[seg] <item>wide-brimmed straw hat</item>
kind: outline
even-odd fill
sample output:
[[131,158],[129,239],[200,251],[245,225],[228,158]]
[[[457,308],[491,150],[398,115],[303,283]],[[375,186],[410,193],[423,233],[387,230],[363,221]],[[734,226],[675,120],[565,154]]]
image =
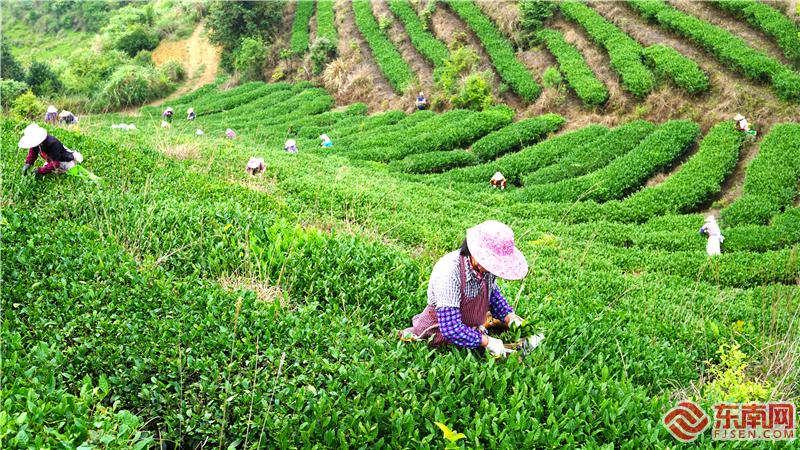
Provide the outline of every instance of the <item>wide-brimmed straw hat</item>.
[[59,114],[60,117],[67,117],[73,114],[71,112],[66,110],[62,110]]
[[513,231],[506,225],[497,221],[489,220],[467,230],[466,237],[467,243],[470,253],[484,269],[498,277],[509,280],[516,280],[524,278],[528,271],[528,264],[523,254],[515,246]]
[[296,144],[295,140],[291,139],[288,139],[285,144],[286,148],[287,147],[295,146]]
[[705,219],[706,222],[715,222],[716,220],[715,216],[713,215],[708,215]]
[[58,109],[53,105],[49,105],[47,109],[47,113],[57,113],[58,111]]
[[18,148],[32,148],[41,144],[47,137],[47,131],[35,123],[31,123],[25,128],[22,136],[18,144]]
[[189,113],[189,114],[194,112],[193,108],[188,108],[187,113]]
[[739,121],[745,118],[745,117],[740,114],[737,114],[734,118],[735,121]]
[[167,107],[166,110],[166,112],[173,112],[173,109],[171,107]]

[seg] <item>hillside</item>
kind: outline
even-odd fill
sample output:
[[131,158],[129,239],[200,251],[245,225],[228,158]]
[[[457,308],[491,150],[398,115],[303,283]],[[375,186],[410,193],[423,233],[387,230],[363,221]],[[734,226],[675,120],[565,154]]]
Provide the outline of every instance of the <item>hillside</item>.
[[[14,107],[0,119],[3,217],[0,226],[3,380],[0,438],[3,448],[590,448],[681,448],[661,421],[679,400],[692,400],[713,418],[715,404],[800,400],[800,70],[785,26],[798,27],[788,3],[743,1],[735,4],[653,1],[558,3],[530,41],[523,29],[525,2],[364,0],[334,2],[288,2],[259,69],[269,81],[248,81],[240,57],[233,76],[223,75],[226,55],[209,44],[198,21],[189,37],[161,41],[151,54],[155,71],[171,58],[186,65],[186,81],[147,105],[122,111],[80,114],[78,125],[47,126],[48,132],[85,157],[82,166],[101,178],[98,182],[66,175],[25,176],[20,170],[26,151],[15,147],[28,122]],[[431,271],[440,257],[460,247],[467,229],[492,218],[510,226],[530,271],[521,281],[498,280],[499,289],[514,311],[544,335],[541,346],[497,360],[482,350],[400,341],[397,336],[426,305]],[[723,236],[721,255],[707,255],[707,236],[697,234],[709,213],[717,217]],[[774,442],[722,442],[707,430],[693,444],[705,448],[773,448]],[[313,53],[321,36],[337,49],[315,75]],[[434,110],[414,111],[413,98],[421,89],[430,97]],[[244,169],[251,156],[264,158],[265,173],[251,176]],[[732,116],[744,113],[756,134],[738,131]],[[503,191],[488,185],[497,171],[509,182]],[[176,111],[168,127],[161,124],[166,106]],[[284,151],[287,138],[295,141],[299,153]],[[322,133],[332,138],[333,147],[320,147]],[[464,436],[454,440],[440,425]]]

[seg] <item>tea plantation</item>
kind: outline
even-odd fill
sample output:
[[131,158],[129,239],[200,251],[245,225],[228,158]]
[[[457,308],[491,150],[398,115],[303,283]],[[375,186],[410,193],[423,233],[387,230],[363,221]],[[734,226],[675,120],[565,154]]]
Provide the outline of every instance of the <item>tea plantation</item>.
[[[797,442],[723,442],[705,433],[690,445],[677,442],[662,424],[663,415],[680,400],[691,399],[709,413],[717,402],[794,401],[800,400],[800,129],[796,39],[785,36],[786,16],[761,2],[717,2],[707,6],[779,40],[771,52],[760,52],[723,29],[662,0],[630,0],[619,7],[724,64],[743,83],[758,83],[781,107],[754,138],[736,129],[734,120],[688,108],[661,120],[611,109],[613,95],[648,103],[666,84],[706,105],[722,94],[719,75],[671,46],[638,41],[600,12],[599,5],[566,0],[551,8],[559,24],[535,32],[542,52],[552,54],[579,111],[536,107],[546,90],[482,2],[448,0],[432,3],[463,23],[517,104],[496,103],[484,108],[413,111],[343,101],[322,83],[303,81],[217,81],[183,95],[126,112],[81,115],[79,125],[45,127],[68,147],[84,154],[83,166],[102,179],[95,182],[69,176],[26,177],[20,170],[27,151],[16,146],[28,121],[5,113],[0,120],[2,298],[0,448],[43,449],[479,448],[530,449],[796,448]],[[399,341],[397,335],[425,305],[429,274],[439,257],[459,247],[467,228],[491,218],[510,225],[531,269],[523,281],[498,283],[517,313],[545,331],[543,343],[527,355],[495,360],[482,352]],[[295,58],[309,50],[317,33],[345,47],[343,8],[371,51],[392,92],[412,92],[417,76],[366,0],[350,2],[296,2],[286,42]],[[415,1],[388,0],[387,5],[427,65],[447,69],[450,50],[434,35]],[[706,256],[706,238],[697,233],[708,214],[716,214],[725,237],[722,255]],[[594,45],[615,78],[616,90],[603,81],[579,45]],[[244,171],[249,157],[264,157],[267,172],[253,177]],[[509,181],[506,190],[491,189],[488,181],[498,170]],[[176,110],[170,127],[161,127],[163,109]],[[762,115],[772,114],[772,105],[747,104]],[[286,139],[295,139],[299,153],[284,152]],[[464,437],[450,441],[437,422]],[[331,137],[334,147],[319,147],[322,133]],[[110,127],[118,123],[135,124],[135,131]],[[197,120],[185,120],[186,109],[194,108]],[[566,28],[583,30],[578,40]]]
[[[4,389],[3,440],[13,447],[43,447],[65,442],[145,448],[159,441],[185,446],[279,447],[441,447],[444,442],[434,421],[464,433],[467,447],[660,447],[671,442],[659,419],[679,392],[710,402],[714,393],[697,382],[718,364],[720,347],[737,343],[758,369],[747,374],[782,396],[796,396],[797,367],[769,369],[796,352],[800,221],[794,202],[800,168],[800,124],[786,123],[769,130],[748,172],[741,198],[722,211],[726,253],[709,260],[696,230],[704,219],[699,212],[737,162],[744,140],[731,123],[721,123],[703,136],[690,121],[635,122],[611,129],[594,126],[558,133],[565,120],[552,114],[513,123],[509,110],[366,114],[360,104],[334,110],[328,93],[307,85],[250,83],[226,92],[211,89],[174,101],[176,110],[191,103],[198,112],[197,122],[177,120],[171,129],[161,129],[159,110],[148,108],[132,119],[139,131],[110,130],[118,115],[91,116],[78,131],[52,130],[68,147],[84,151],[87,167],[103,179],[96,184],[66,177],[37,181],[19,176],[16,137],[26,123],[3,121]],[[400,343],[394,336],[424,304],[428,272],[438,256],[458,245],[466,228],[489,217],[509,223],[532,267],[525,281],[502,285],[522,315],[546,329],[546,342],[527,358],[493,361],[472,352]],[[649,176],[677,161],[697,146],[675,173],[656,186],[642,186]],[[265,156],[268,173],[253,179],[241,169],[250,155]],[[487,178],[497,168],[508,174],[513,185],[505,193],[488,188]],[[485,141],[492,152],[461,160],[459,148],[482,149]],[[301,153],[292,156],[281,149],[286,136],[295,136]],[[333,138],[333,149],[317,148],[320,129]],[[404,175],[412,157],[416,172],[442,172],[429,175]],[[226,126],[237,130],[237,140],[223,139]],[[468,167],[448,170],[455,159]],[[177,158],[178,148],[193,149]]]

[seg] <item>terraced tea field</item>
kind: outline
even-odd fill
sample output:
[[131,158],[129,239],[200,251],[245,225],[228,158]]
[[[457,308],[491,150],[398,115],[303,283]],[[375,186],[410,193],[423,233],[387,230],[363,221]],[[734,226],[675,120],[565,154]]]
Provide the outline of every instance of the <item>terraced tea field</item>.
[[[337,103],[336,94],[309,82],[249,82],[223,90],[221,80],[157,107],[143,106],[138,115],[102,114],[82,117],[78,127],[48,129],[68,147],[83,152],[84,166],[103,179],[97,184],[70,177],[25,178],[18,170],[24,153],[15,146],[27,122],[2,118],[2,401],[0,437],[7,448],[282,448],[441,448],[449,445],[436,421],[465,436],[450,446],[467,448],[674,448],[679,446],[660,421],[678,399],[694,399],[708,412],[716,401],[799,400],[800,290],[800,122],[796,58],[791,41],[759,6],[735,7],[719,2],[728,19],[781,38],[765,52],[731,39],[720,25],[702,24],[685,3],[650,0],[616,4],[563,2],[536,50],[515,48],[484,2],[439,1],[433,14],[463,21],[513,100],[481,111],[375,111],[374,105]],[[544,329],[545,341],[527,357],[495,360],[477,352],[400,342],[396,336],[425,305],[428,276],[437,259],[460,245],[466,229],[489,218],[509,224],[531,268],[524,281],[499,283],[516,312]],[[382,33],[368,1],[299,3],[295,17],[317,27],[292,26],[291,50],[303,53],[313,33],[344,41],[341,11],[348,10],[389,86],[401,97],[416,75],[390,38]],[[388,0],[387,5],[432,70],[448,51],[437,31],[421,25],[416,2]],[[566,107],[546,108],[541,77],[524,65],[533,51],[557,63],[572,91]],[[709,258],[698,230],[709,213],[717,215],[724,235],[723,254]],[[749,106],[759,135],[748,139],[728,116],[730,105]],[[661,121],[654,105],[663,89],[678,91],[674,105],[696,102],[696,110],[676,108]],[[252,155],[265,158],[266,173],[253,177],[243,170]],[[731,80],[751,93],[737,99],[718,98]],[[499,170],[509,182],[506,191],[492,189],[487,181]],[[706,448],[727,447],[706,433],[691,445]],[[177,111],[170,129],[159,126],[165,105]],[[136,124],[135,132],[110,128],[120,122]],[[289,138],[297,142],[297,155],[282,150]],[[608,63],[601,75],[589,53]],[[333,148],[319,147],[323,132],[332,138]],[[198,113],[195,121],[183,120],[189,106]],[[634,118],[637,104],[654,108]]]

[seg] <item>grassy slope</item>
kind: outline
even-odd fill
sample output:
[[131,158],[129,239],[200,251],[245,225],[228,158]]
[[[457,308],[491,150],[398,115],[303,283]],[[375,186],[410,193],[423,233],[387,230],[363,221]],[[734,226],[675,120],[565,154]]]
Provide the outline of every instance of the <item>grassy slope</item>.
[[57,59],[64,59],[68,57],[77,49],[91,46],[95,36],[93,33],[89,33],[63,30],[54,35],[38,33],[31,27],[23,22],[9,17],[7,13],[3,13],[3,38],[7,39],[12,48],[12,54],[24,66],[30,64],[34,58],[39,61],[47,61],[51,63]]
[[[72,147],[84,150],[89,168],[106,179],[98,188],[65,178],[35,183],[19,179],[12,138],[3,138],[4,215],[3,249],[26,257],[12,260],[13,282],[3,284],[3,298],[15,298],[42,328],[11,328],[27,342],[65,343],[97,327],[103,331],[98,339],[62,346],[72,356],[57,380],[69,389],[76,389],[71,373],[108,374],[113,396],[148,419],[161,416],[153,425],[172,440],[230,442],[236,437],[260,438],[259,423],[267,422],[266,440],[274,446],[333,441],[378,445],[377,439],[421,448],[439,441],[434,419],[465,433],[471,446],[561,446],[576,442],[624,442],[669,439],[657,423],[667,402],[663,395],[694,380],[721,343],[733,335],[729,325],[740,319],[754,328],[746,334],[747,353],[797,332],[785,316],[798,307],[796,287],[726,288],[725,278],[712,282],[678,276],[645,260],[670,253],[621,251],[586,238],[552,233],[554,223],[538,216],[520,217],[503,197],[477,191],[471,200],[457,190],[419,184],[389,173],[383,165],[355,163],[337,155],[308,151],[308,141],[296,157],[282,153],[280,134],[259,139],[256,153],[267,158],[269,169],[263,178],[251,179],[240,168],[255,147],[242,129],[239,142],[191,135],[198,123],[177,122],[173,130],[159,130],[156,119],[134,118],[141,131],[109,135],[108,124],[120,121],[116,116],[95,116],[81,122],[91,133],[124,143],[120,149],[60,133]],[[506,282],[503,287],[521,314],[545,325],[548,342],[522,366],[494,364],[456,350],[440,351],[434,359],[423,345],[399,345],[393,336],[423,304],[427,274],[438,255],[456,246],[466,227],[492,216],[512,225],[533,270],[524,284]],[[245,279],[281,287],[285,305],[259,303],[253,293],[232,294],[220,288],[220,281]],[[71,230],[66,249],[35,245],[46,223]],[[65,292],[40,265],[59,252],[72,256],[55,260],[57,270],[77,274]],[[503,407],[486,401],[483,387],[467,383],[467,390],[455,379],[473,379],[505,387]],[[131,311],[113,323],[94,325],[79,312],[105,308],[109,311]],[[125,267],[121,281],[107,274],[84,246]],[[170,152],[180,144],[192,148],[197,158],[174,162],[154,151]],[[334,419],[334,435],[308,424]],[[72,193],[52,199],[41,196],[41,188]],[[574,421],[566,411],[578,404],[587,405]],[[488,417],[506,431],[494,432],[482,421]],[[148,290],[147,284],[176,286],[171,291]],[[193,417],[182,422],[174,412],[191,409]],[[132,373],[126,359],[144,355]],[[40,301],[56,300],[57,308],[40,309]],[[774,303],[776,310],[761,311],[764,298]],[[128,336],[119,355],[119,340],[104,336]],[[312,229],[338,229],[332,237]],[[193,363],[180,355],[191,346]],[[294,223],[305,224],[307,231],[291,231]],[[103,286],[101,298],[92,293],[92,286]],[[249,416],[250,391],[257,406]],[[721,258],[717,271],[734,260]],[[251,390],[244,385],[249,379],[259,380]],[[402,402],[405,413],[387,403]],[[42,294],[26,297],[35,285]],[[13,315],[4,315],[5,324],[14,324]],[[443,397],[426,402],[431,391]],[[268,397],[281,400],[267,409]],[[615,414],[613,420],[591,410]],[[153,307],[163,312],[149,320]],[[701,241],[694,255],[702,259]],[[558,421],[560,432],[547,424]],[[254,372],[250,361],[261,361]]]

